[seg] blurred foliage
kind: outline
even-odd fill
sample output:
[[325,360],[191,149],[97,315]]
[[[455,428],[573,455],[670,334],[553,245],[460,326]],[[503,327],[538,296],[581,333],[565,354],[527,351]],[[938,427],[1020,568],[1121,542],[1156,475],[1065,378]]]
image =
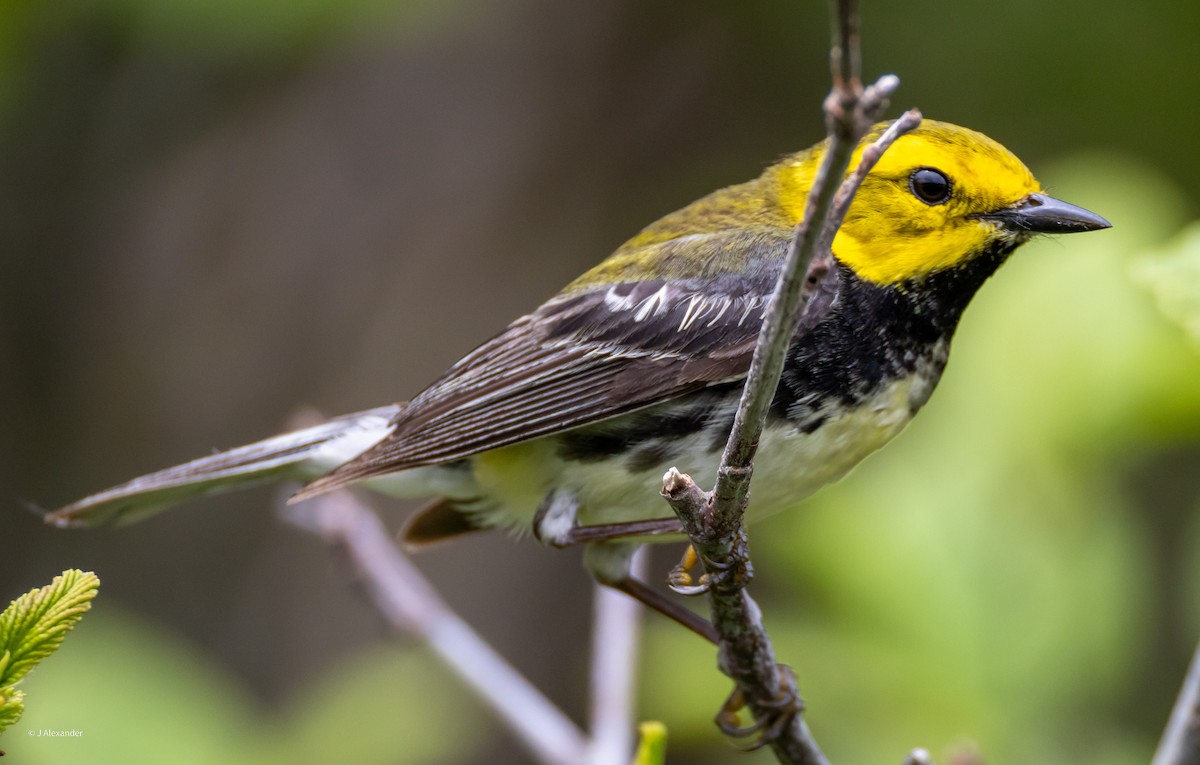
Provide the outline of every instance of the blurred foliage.
[[8,43],[0,48],[0,75],[22,74],[22,56],[35,52],[53,36],[62,34],[81,23],[104,26],[121,35],[127,43],[170,51],[177,56],[199,56],[239,61],[244,65],[267,64],[339,45],[357,44],[385,33],[390,37],[429,31],[428,25],[454,16],[471,0],[256,0],[247,3],[236,0],[174,0],[166,3],[149,0],[63,0],[50,4],[29,0],[10,0],[0,6],[0,41]]
[[106,5],[130,33],[151,45],[169,48],[184,46],[184,50],[224,58],[238,57],[267,62],[313,49],[356,42],[347,38],[376,36],[386,30],[391,34],[413,34],[435,19],[456,11],[465,0],[266,0],[176,0],[166,3],[149,0],[110,0]]
[[91,572],[68,570],[58,576],[48,585],[31,591],[14,600],[0,615],[0,733],[17,722],[24,712],[24,693],[14,688],[31,670],[60,647],[66,635],[90,608],[99,587],[99,579]]
[[217,762],[244,765],[280,765],[298,762],[353,762],[357,765],[389,765],[396,762],[449,763],[466,758],[481,739],[481,714],[425,653],[378,645],[333,665],[309,680],[285,708],[268,713],[229,672],[193,647],[133,617],[107,611],[89,619],[71,650],[27,680],[30,691],[46,701],[29,710],[22,727],[32,730],[70,727],[83,733],[77,738],[49,739],[12,735],[8,752],[17,761],[34,765],[87,762],[91,765],[137,762],[185,765]]
[[[1040,171],[1057,195],[1104,213],[1115,225],[1105,234],[1046,240],[1024,247],[983,291],[964,319],[945,379],[930,404],[904,435],[839,485],[751,532],[768,622],[780,658],[796,668],[816,736],[835,762],[889,762],[917,745],[930,747],[939,762],[969,740],[992,762],[1146,762],[1154,744],[1136,724],[1165,718],[1183,667],[1161,687],[1145,687],[1159,658],[1156,591],[1172,593],[1168,609],[1200,617],[1193,575],[1159,571],[1155,528],[1131,486],[1136,471],[1182,442],[1200,442],[1200,358],[1173,320],[1194,262],[1195,228],[1169,248],[1170,258],[1154,262],[1154,293],[1170,288],[1163,315],[1130,275],[1180,222],[1181,194],[1166,181],[1135,162],[1090,154]],[[712,736],[710,717],[728,684],[717,672],[697,673],[710,660],[708,647],[655,630],[647,662],[655,679],[646,685],[646,711],[665,719],[676,739]],[[1187,479],[1194,508],[1200,497],[1200,475]]]
[[1135,274],[1140,282],[1150,289],[1164,313],[1184,327],[1196,342],[1200,344],[1200,221],[1187,227],[1168,245],[1139,262]]

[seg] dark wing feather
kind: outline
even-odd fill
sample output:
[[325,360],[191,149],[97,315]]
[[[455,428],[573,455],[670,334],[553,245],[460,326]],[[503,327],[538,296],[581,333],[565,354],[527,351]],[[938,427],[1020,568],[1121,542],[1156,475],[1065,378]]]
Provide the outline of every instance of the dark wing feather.
[[[664,401],[707,386],[743,378],[750,363],[764,311],[789,241],[780,236],[771,257],[758,259],[750,274],[720,274],[709,277],[621,283],[577,290],[556,297],[462,359],[403,409],[390,436],[327,476],[307,486],[296,498],[310,496],[362,478],[459,459],[484,451],[595,422]],[[796,332],[801,335],[823,317],[835,299],[837,276],[828,259],[810,266],[811,297]]]

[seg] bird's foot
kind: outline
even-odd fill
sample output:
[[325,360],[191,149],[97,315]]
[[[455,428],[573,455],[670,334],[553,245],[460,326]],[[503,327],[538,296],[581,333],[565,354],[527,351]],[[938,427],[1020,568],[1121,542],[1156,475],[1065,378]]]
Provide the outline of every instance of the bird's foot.
[[[669,571],[667,582],[670,588],[678,594],[688,596],[700,595],[715,587],[732,590],[742,589],[748,585],[753,577],[753,568],[749,557],[748,542],[744,529],[741,529],[729,555],[724,561],[715,561],[700,555],[692,545],[688,547],[679,563]],[[691,571],[702,561],[707,571],[694,581]]]
[[[750,704],[741,690],[735,688],[715,717],[715,723],[727,736],[740,742],[739,747],[747,751],[754,751],[770,744],[782,736],[804,709],[804,704],[798,693],[793,670],[786,665],[777,664],[779,694],[774,698],[756,701]],[[739,712],[752,705],[758,713],[754,722],[747,726],[740,725]]]

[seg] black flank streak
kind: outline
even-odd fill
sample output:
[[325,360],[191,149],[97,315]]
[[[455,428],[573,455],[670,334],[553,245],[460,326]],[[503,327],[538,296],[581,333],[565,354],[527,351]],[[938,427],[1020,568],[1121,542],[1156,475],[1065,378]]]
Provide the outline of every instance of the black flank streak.
[[621,453],[629,446],[629,441],[622,431],[605,431],[598,428],[587,428],[563,433],[558,450],[560,456],[568,461],[589,462],[596,462]]
[[[730,411],[714,430],[714,436],[710,444],[709,450],[715,452],[723,452],[728,441],[729,435],[733,428],[734,421],[736,416],[736,411]],[[726,390],[733,388],[732,395],[740,398],[740,392],[742,387],[742,383],[738,383],[731,386],[726,386]],[[737,397],[732,400],[738,400]]]
[[679,405],[667,404],[612,421],[563,433],[560,437],[558,450],[561,457],[571,461],[593,462],[621,455],[632,449],[642,448],[630,456],[630,468],[634,473],[664,461],[672,452],[671,443],[700,432],[709,426],[714,407],[724,400],[728,386],[718,386],[696,394]]
[[801,432],[805,434],[810,434],[814,432],[818,429],[828,420],[828,416],[817,416],[819,417],[812,418],[799,424],[798,427]]
[[663,465],[671,460],[675,452],[668,444],[660,442],[652,442],[635,449],[629,456],[626,463],[626,469],[631,473],[639,473],[648,471]]

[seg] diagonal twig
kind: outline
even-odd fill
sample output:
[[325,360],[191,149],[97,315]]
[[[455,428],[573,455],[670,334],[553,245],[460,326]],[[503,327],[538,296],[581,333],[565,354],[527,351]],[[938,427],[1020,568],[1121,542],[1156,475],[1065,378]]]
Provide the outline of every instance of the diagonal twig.
[[442,600],[417,568],[401,553],[378,517],[347,490],[326,494],[307,503],[286,508],[284,519],[325,539],[329,543],[344,550],[361,577],[375,605],[396,629],[420,636],[450,669],[501,718],[536,758],[543,765],[578,765],[585,762],[590,744],[581,730],[498,654]]
[[[548,765],[618,765],[629,762],[633,749],[633,702],[642,611],[639,603],[610,588],[596,585],[591,676],[590,737],[505,661],[446,604],[412,562],[398,548],[377,515],[350,492],[343,489],[282,510],[285,521],[321,537],[345,553],[375,605],[395,629],[420,637],[459,678],[498,715],[541,764]],[[641,575],[645,562],[643,554],[633,560],[633,575]]]

